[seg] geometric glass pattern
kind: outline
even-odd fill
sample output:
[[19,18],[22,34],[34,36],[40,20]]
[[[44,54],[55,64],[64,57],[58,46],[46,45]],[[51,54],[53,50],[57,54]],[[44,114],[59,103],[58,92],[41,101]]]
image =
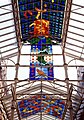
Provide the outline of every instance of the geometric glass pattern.
[[45,114],[55,116],[53,117],[57,118],[61,119],[62,118],[63,110],[64,112],[65,102],[63,100],[59,99],[55,100],[55,98],[51,96],[45,95],[40,96],[42,95],[36,95],[38,96],[33,96],[28,99],[24,100],[18,102],[18,106],[21,117],[21,118],[25,118],[31,115],[34,115],[39,112],[43,112]]

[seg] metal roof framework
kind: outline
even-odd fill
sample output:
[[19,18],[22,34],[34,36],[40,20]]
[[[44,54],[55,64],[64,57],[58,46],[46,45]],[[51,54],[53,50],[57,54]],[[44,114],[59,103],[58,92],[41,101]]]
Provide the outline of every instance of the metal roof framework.
[[[3,110],[4,110],[6,115],[5,115],[8,120],[21,120],[20,114],[18,109],[17,102],[20,100],[29,98],[31,96],[39,94],[43,95],[44,94],[53,95],[56,100],[58,98],[55,96],[61,96],[61,99],[64,99],[66,102],[65,109],[62,118],[62,120],[80,120],[80,117],[83,110],[84,104],[84,95],[83,97],[84,88],[79,86],[79,84],[75,86],[75,82],[80,82],[83,80],[70,79],[69,76],[68,70],[69,68],[84,67],[83,63],[84,61],[84,40],[83,42],[84,34],[83,36],[84,25],[83,27],[84,22],[83,17],[84,19],[84,14],[81,13],[81,9],[84,9],[84,5],[76,4],[75,0],[67,0],[67,2],[65,12],[64,23],[62,37],[62,46],[61,44],[62,49],[61,53],[57,54],[53,54],[53,56],[62,56],[63,62],[63,64],[55,65],[53,65],[53,67],[64,68],[65,76],[65,78],[61,79],[54,78],[54,81],[43,81],[45,80],[37,81],[30,81],[29,78],[21,80],[18,78],[20,68],[30,68],[30,65],[23,64],[22,65],[20,61],[22,56],[26,57],[31,55],[29,53],[25,54],[26,53],[22,52],[23,47],[29,46],[29,43],[28,45],[24,45],[21,41],[20,21],[19,20],[18,7],[17,0],[11,0],[11,2],[7,4],[1,5],[0,8],[2,12],[0,15],[1,19],[0,24],[1,26],[0,31],[0,48],[2,55],[1,60],[6,60],[11,61],[11,64],[3,65],[0,66],[2,67],[6,67],[11,69],[15,68],[15,74],[14,79],[10,79],[4,80],[9,84],[6,86],[4,86],[0,88],[1,93],[0,94],[1,98],[0,99],[2,106]],[[55,120],[55,118],[44,113],[38,113],[38,114],[28,117],[27,120],[35,119],[43,120],[41,119],[50,120]],[[3,88],[4,90],[6,87],[9,92],[10,93],[8,95],[4,94]],[[13,60],[14,56],[17,58],[17,62],[15,59],[15,61]],[[71,63],[76,60],[77,64]],[[75,15],[79,16],[76,18],[72,17]],[[81,90],[79,92],[78,88],[79,89]],[[66,58],[70,58],[69,60]],[[2,78],[0,81],[2,82]],[[80,22],[80,27],[79,25]],[[80,61],[79,63],[77,62]]]

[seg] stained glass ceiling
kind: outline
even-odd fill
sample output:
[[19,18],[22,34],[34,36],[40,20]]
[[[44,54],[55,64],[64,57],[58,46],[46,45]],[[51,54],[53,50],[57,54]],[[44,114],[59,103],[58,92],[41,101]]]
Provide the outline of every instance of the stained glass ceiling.
[[[36,103],[38,107],[34,109],[38,109],[35,114],[35,111],[31,111],[32,105],[29,109],[27,106],[27,114],[29,117],[23,119],[34,120],[40,119],[47,120],[53,120],[61,118],[67,120],[72,119],[73,116],[78,120],[79,120],[82,109],[83,104],[82,87],[80,88],[78,82],[77,77],[77,67],[84,66],[84,44],[83,37],[84,39],[83,33],[84,27],[83,22],[84,24],[84,17],[83,13],[84,9],[84,0],[72,0],[74,1],[69,0],[65,1],[66,0],[45,0],[41,1],[33,0],[11,0],[4,0],[0,2],[0,26],[1,24],[0,31],[0,40],[1,60],[5,59],[8,62],[7,65],[2,64],[2,67],[7,66],[7,80],[5,80],[7,83],[4,87],[6,92],[9,93],[7,95],[2,92],[0,95],[4,95],[1,98],[3,107],[8,120],[13,119],[13,113],[14,115],[14,120],[22,119],[21,113],[25,115],[25,109],[21,112],[19,105],[17,109],[18,104],[23,101],[22,105],[28,104],[25,100],[28,101],[31,99],[33,100],[29,103],[34,104],[37,100],[31,98],[40,93],[42,98],[43,96],[52,97],[51,103],[53,102],[53,98],[59,101],[63,99],[65,103],[65,109],[61,108],[63,107],[60,103],[59,109],[54,110],[59,110],[58,113],[60,115],[53,116],[53,111],[49,109],[53,109],[53,104],[49,107],[48,99],[41,98],[41,103],[44,103],[45,109],[41,115],[41,111],[37,112],[39,109],[37,108],[42,106]],[[72,101],[73,110],[69,110],[70,106],[66,104],[69,97]],[[45,73],[44,76],[38,77],[38,70],[40,70]],[[31,63],[35,65],[35,73],[34,69],[30,70],[31,66]],[[30,73],[36,75],[37,77],[31,76]],[[47,76],[50,72],[51,76],[48,78]],[[29,116],[30,112],[34,113]],[[63,112],[63,116],[61,116],[62,110]],[[47,55],[49,57],[43,57]],[[53,66],[49,67],[49,64]],[[6,90],[6,86],[7,84],[7,92]],[[15,109],[13,105],[16,105]],[[71,115],[72,111],[73,111],[73,115]],[[69,9],[72,5],[71,10]],[[38,61],[38,67],[36,63],[37,63]],[[29,80],[33,77],[31,81]],[[73,87],[73,92],[71,91]],[[14,94],[16,95],[14,99]],[[39,81],[36,79],[39,78]],[[46,75],[46,79],[44,79],[45,77]],[[49,108],[47,111],[48,106]],[[3,88],[0,89],[3,90]],[[80,92],[78,90],[79,88]],[[33,56],[34,53],[34,58]],[[73,74],[74,71],[74,76]]]

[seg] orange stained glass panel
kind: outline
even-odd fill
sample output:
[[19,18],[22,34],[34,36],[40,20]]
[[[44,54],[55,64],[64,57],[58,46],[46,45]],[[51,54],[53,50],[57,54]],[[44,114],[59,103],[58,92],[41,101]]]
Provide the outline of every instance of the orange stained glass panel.
[[49,35],[49,21],[48,20],[40,19],[39,20],[35,20],[34,23],[34,35],[37,36],[43,36],[48,37]]

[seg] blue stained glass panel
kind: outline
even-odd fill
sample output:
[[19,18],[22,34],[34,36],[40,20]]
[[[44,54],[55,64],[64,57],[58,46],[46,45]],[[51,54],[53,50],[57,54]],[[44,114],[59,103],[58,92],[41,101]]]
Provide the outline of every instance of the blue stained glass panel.
[[[62,41],[62,29],[63,23],[64,13],[66,0],[54,0],[54,2],[51,1],[53,0],[45,0],[47,1],[43,1],[43,5],[42,7],[44,11],[46,8],[46,12],[43,12],[42,15],[42,19],[44,19],[50,21],[49,29],[50,33],[50,37],[51,35],[55,40],[56,38],[57,43],[63,42]],[[19,6],[19,12],[20,16],[21,28],[22,37],[22,41],[28,41],[28,39],[32,38],[30,37],[34,35],[33,30],[34,32],[34,26],[32,26],[30,27],[31,24],[34,23],[35,19],[36,21],[36,17],[38,13],[35,8],[38,8],[40,11],[41,7],[41,1],[39,0],[40,1],[36,0],[18,0]],[[27,18],[25,18],[24,13],[28,10],[32,12],[32,13],[31,15],[29,11],[27,14]],[[41,19],[41,16],[39,16],[39,19]],[[56,30],[55,27],[56,28],[58,28],[57,32]],[[58,24],[58,26],[55,25]]]
[[[46,42],[47,43],[49,39],[47,37],[47,39],[44,37],[40,37],[38,40],[37,44],[35,46],[35,44],[31,46],[31,54],[35,54],[30,56],[32,57],[31,58],[30,67],[31,65],[30,70],[30,80],[42,80],[40,79],[47,80],[54,80],[53,66],[52,51],[52,45],[51,44],[47,44],[46,46]],[[45,75],[41,75],[40,76],[39,71],[44,72]],[[45,67],[48,66],[50,67]],[[35,39],[34,40],[35,42]],[[39,56],[36,56],[37,55]]]

